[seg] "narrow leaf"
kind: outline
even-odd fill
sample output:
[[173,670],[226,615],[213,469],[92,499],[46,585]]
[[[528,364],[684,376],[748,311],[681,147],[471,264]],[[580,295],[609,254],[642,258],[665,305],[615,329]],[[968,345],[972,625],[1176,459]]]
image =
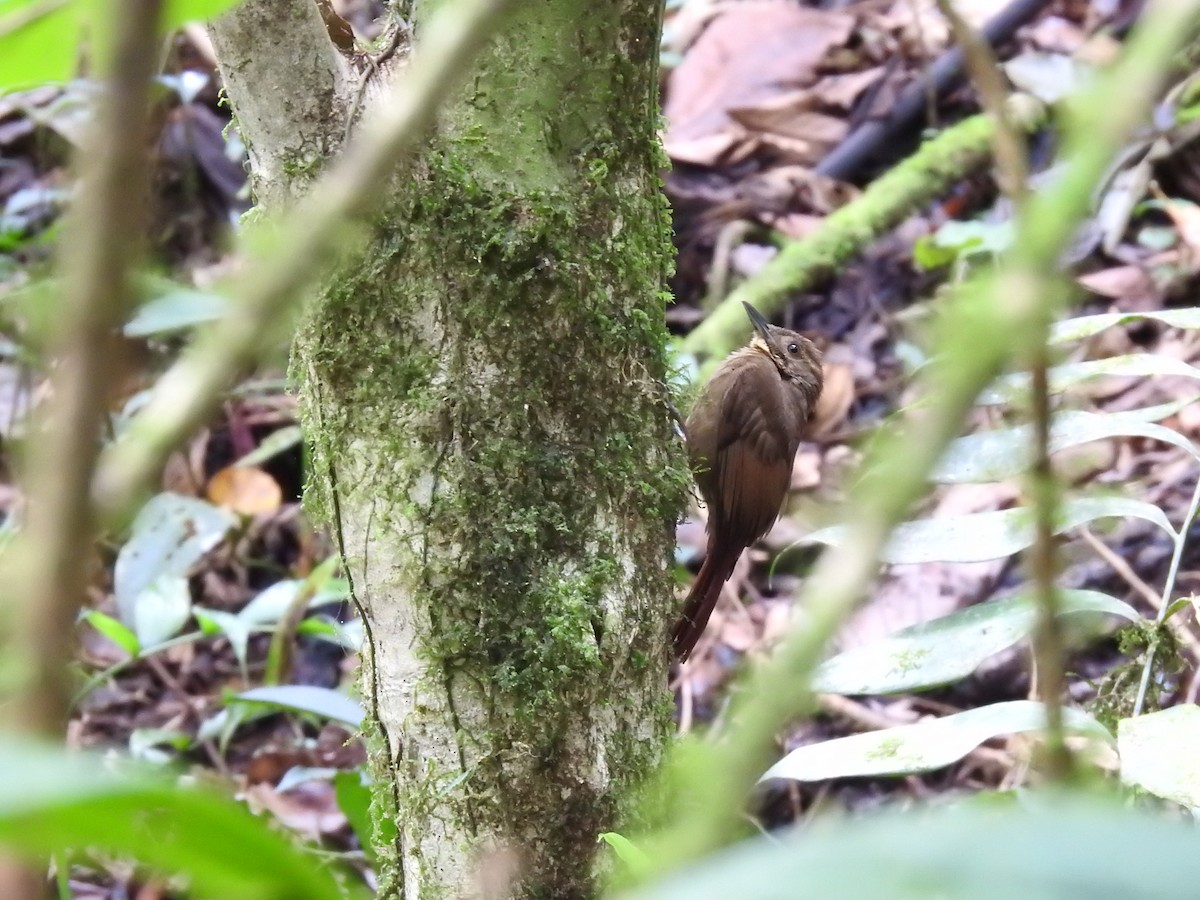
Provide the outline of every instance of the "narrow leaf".
[[[1034,527],[1029,509],[1023,507],[961,516],[913,521],[897,526],[881,556],[881,561],[890,564],[911,564],[931,562],[977,562],[1009,556],[1030,546],[1034,539]],[[1109,517],[1140,518],[1158,525],[1171,535],[1176,534],[1164,514],[1156,505],[1130,498],[1112,497],[1084,498],[1071,498],[1062,504],[1056,534],[1097,519]],[[838,525],[819,530],[798,541],[794,546],[815,543],[838,546],[846,535],[846,527]]]
[[[929,477],[935,483],[980,483],[1005,480],[1025,472],[1030,464],[1033,442],[1031,426],[1022,426],[978,432],[955,440],[948,447]],[[1169,428],[1154,423],[1154,419],[1172,415],[1193,399],[1189,398],[1185,401],[1137,411],[1099,414],[1081,411],[1067,411],[1054,416],[1048,448],[1054,453],[1095,440],[1124,436],[1140,436],[1169,443],[1200,459],[1200,450],[1183,435]]]
[[[1174,358],[1150,353],[1143,353],[1059,365],[1048,370],[1050,393],[1060,393],[1088,379],[1103,376],[1178,376],[1200,380],[1200,369]],[[999,378],[976,399],[979,405],[994,405],[1007,403],[1025,396],[1029,388],[1029,376],[1025,373],[1015,373]]]
[[358,728],[365,714],[359,704],[342,693],[330,689],[298,685],[281,685],[257,688],[237,694],[236,699],[270,704],[286,709],[309,713],[342,722]]
[[1052,344],[1064,343],[1090,337],[1108,328],[1118,325],[1153,319],[1174,327],[1188,329],[1200,329],[1200,308],[1192,307],[1183,309],[1163,310],[1129,313],[1113,313],[1073,318],[1060,322],[1053,326],[1049,339]]
[[87,610],[83,615],[86,621],[99,632],[122,648],[131,657],[136,657],[140,651],[140,644],[135,633],[119,620],[97,610]]
[[[836,778],[908,774],[933,770],[952,764],[988,739],[1002,735],[1039,730],[1045,726],[1045,707],[1039,702],[1024,700],[994,704],[940,718],[803,746],[790,753],[767,771],[760,780],[782,778],[803,781],[815,781]],[[1111,737],[1105,728],[1085,712],[1069,707],[1063,709],[1064,727],[1071,731],[1111,741]]]
[[[925,623],[906,628],[886,638],[844,652],[822,663],[814,675],[813,687],[816,691],[849,695],[893,693],[935,687],[967,677],[988,658],[1032,634],[1038,610],[1031,595],[1023,594],[983,603]],[[1126,603],[1097,591],[1061,590],[1059,596],[1062,614],[1118,615],[1130,621],[1140,621],[1140,615]]]

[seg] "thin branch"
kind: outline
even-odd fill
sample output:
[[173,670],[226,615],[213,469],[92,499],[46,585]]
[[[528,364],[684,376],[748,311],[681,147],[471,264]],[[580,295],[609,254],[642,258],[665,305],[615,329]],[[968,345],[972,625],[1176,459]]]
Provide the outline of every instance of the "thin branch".
[[[94,536],[89,487],[112,386],[117,381],[120,356],[117,331],[130,299],[128,276],[143,234],[148,165],[144,157],[148,141],[147,104],[156,61],[160,0],[116,0],[101,11],[114,23],[111,46],[97,48],[97,69],[106,77],[85,153],[79,155],[80,185],[63,243],[66,290],[53,343],[57,360],[44,429],[27,461],[28,521],[4,560],[0,614],[5,664],[2,726],[9,735],[32,734],[61,740],[68,714],[76,616],[86,590]],[[6,856],[0,859],[0,897],[42,897],[45,865],[29,867]]]
[[693,771],[704,771],[703,804],[689,805],[686,817],[658,838],[664,864],[676,864],[705,853],[727,841],[746,793],[771,759],[774,737],[789,720],[812,711],[811,675],[833,635],[855,607],[877,572],[879,555],[892,530],[923,493],[928,474],[959,427],[978,394],[1010,358],[1020,358],[1045,341],[1045,318],[1063,306],[1068,295],[1057,273],[1059,256],[1088,208],[1092,191],[1116,152],[1152,106],[1174,51],[1197,29],[1200,0],[1154,6],[1130,42],[1123,60],[1075,103],[1063,155],[1068,164],[1054,186],[1031,197],[1018,224],[1019,239],[1002,271],[961,290],[939,321],[939,356],[928,372],[930,398],[915,422],[881,437],[847,508],[856,511],[843,543],[826,551],[798,601],[806,613],[806,624],[787,641],[771,661],[747,673],[746,689],[735,692],[736,706],[728,744],[720,749],[720,759],[697,764]]
[[235,312],[199,338],[190,350],[161,378],[150,402],[130,425],[123,439],[103,452],[92,492],[104,517],[119,516],[158,469],[172,449],[211,414],[226,386],[274,340],[300,293],[332,261],[345,223],[367,211],[396,167],[430,125],[440,101],[467,76],[467,61],[480,50],[509,0],[464,0],[441,9],[424,31],[405,74],[364,123],[357,139],[308,195],[281,221],[266,250],[239,278],[234,292]]
[[29,656],[29,679],[4,708],[9,727],[58,736],[65,723],[70,702],[69,669],[77,611],[85,592],[94,533],[89,490],[106,413],[120,374],[121,350],[118,328],[131,304],[129,272],[138,255],[145,224],[149,89],[157,62],[159,0],[119,0],[108,13],[119,26],[103,69],[109,70],[86,151],[79,155],[80,193],[70,213],[63,260],[66,292],[58,319],[61,329],[54,341],[56,362],[44,436],[39,436],[28,461],[29,515],[18,546],[11,554],[21,573],[7,584],[11,605],[21,604],[23,611],[6,610],[23,621],[5,623],[21,635],[5,652]]
[[[1187,513],[1178,530],[1173,536],[1174,542],[1173,552],[1156,619],[1161,626],[1171,606],[1171,599],[1191,525],[1200,510],[1200,478],[1198,478]],[[1160,642],[1156,635],[1151,641],[1148,647],[1132,715],[1140,715],[1143,711],[1149,684]]]
[[[1033,511],[1036,538],[1027,556],[1038,613],[1032,642],[1036,677],[1034,692],[1046,707],[1046,739],[1045,770],[1051,778],[1064,778],[1074,766],[1063,728],[1062,695],[1065,689],[1065,646],[1059,614],[1060,604],[1057,586],[1058,564],[1055,525],[1059,503],[1059,488],[1053,469],[1049,446],[1052,413],[1048,380],[1049,354],[1044,342],[1031,349],[1026,363],[1031,375],[1032,461],[1025,485]],[[964,61],[984,107],[995,124],[992,142],[998,181],[1018,217],[1028,194],[1027,148],[1023,133],[1010,119],[1006,82],[991,48],[958,14],[949,0],[936,0],[950,24],[956,43],[962,48]],[[1040,326],[1043,331],[1050,325],[1048,317]]]

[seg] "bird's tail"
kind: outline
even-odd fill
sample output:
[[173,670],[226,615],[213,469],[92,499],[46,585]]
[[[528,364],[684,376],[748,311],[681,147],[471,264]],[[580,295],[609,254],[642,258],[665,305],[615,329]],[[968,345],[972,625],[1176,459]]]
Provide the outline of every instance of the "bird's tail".
[[676,658],[680,662],[686,661],[705,629],[719,597],[722,587],[731,575],[741,553],[741,548],[726,548],[720,550],[710,541],[706,557],[688,595],[682,612],[672,631],[672,641]]

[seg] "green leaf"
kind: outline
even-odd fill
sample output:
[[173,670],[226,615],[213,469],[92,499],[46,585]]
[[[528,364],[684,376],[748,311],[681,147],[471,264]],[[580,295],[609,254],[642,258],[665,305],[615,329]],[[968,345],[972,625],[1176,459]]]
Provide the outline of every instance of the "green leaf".
[[[896,528],[881,555],[881,561],[890,564],[911,564],[931,562],[978,562],[1005,557],[1029,547],[1034,541],[1034,528],[1029,508],[1015,508],[962,516],[920,520],[904,523]],[[1056,534],[1105,517],[1140,518],[1158,525],[1174,537],[1175,532],[1163,512],[1153,504],[1124,497],[1071,498],[1061,505]],[[845,526],[838,525],[819,530],[798,541],[793,546],[816,543],[838,546],[847,533]]]
[[625,900],[700,900],[704,898],[736,898],[740,900],[1024,900],[1192,900],[1196,895],[1196,832],[1192,824],[1092,798],[1056,793],[1029,796],[1025,805],[967,802],[935,809],[899,810],[827,819],[747,841],[688,865],[673,875],[627,896]]
[[37,858],[68,848],[81,848],[135,859],[166,876],[184,875],[190,883],[189,895],[234,900],[337,900],[348,889],[353,897],[365,898],[365,890],[340,887],[329,867],[301,849],[243,807],[213,791],[186,787],[154,771],[134,766],[121,775],[112,771],[109,762],[98,755],[66,751],[54,746],[6,740],[0,743],[0,769],[10,774],[0,781],[0,847]]
[[[1177,376],[1200,380],[1200,369],[1174,358],[1150,353],[1143,353],[1058,365],[1048,370],[1050,393],[1060,393],[1088,379],[1103,376],[1143,377],[1148,376]],[[1007,403],[1024,396],[1029,390],[1029,376],[1025,373],[1014,373],[1000,378],[981,393],[976,402],[981,405],[994,405]]]
[[220,610],[196,606],[193,611],[206,634],[221,633],[228,639],[244,679],[248,680],[247,663],[248,643],[252,628],[251,624],[239,615]]
[[[1023,426],[978,432],[958,439],[950,444],[930,475],[930,479],[937,483],[980,483],[1004,480],[1025,472],[1030,465],[1033,443],[1032,426]],[[1189,398],[1184,401],[1136,411],[1100,414],[1080,411],[1069,411],[1056,414],[1053,419],[1049,443],[1050,452],[1054,453],[1092,441],[1121,436],[1138,436],[1173,444],[1200,460],[1200,450],[1188,439],[1174,430],[1154,423],[1155,419],[1172,415],[1195,398]]]
[[216,294],[172,286],[171,290],[143,304],[123,329],[126,337],[137,338],[170,333],[218,320],[228,313],[229,304],[226,298]]
[[301,443],[302,439],[302,430],[299,424],[278,429],[269,435],[254,449],[238,460],[235,465],[241,467],[257,466],[271,458]]
[[365,772],[358,770],[337,772],[333,777],[333,783],[338,806],[349,822],[364,852],[373,865],[376,861],[373,817],[370,811],[371,795],[370,784]]
[[0,92],[51,82],[63,81],[73,76],[82,30],[82,17],[77,5],[67,0],[0,0]]
[[[813,689],[823,692],[851,695],[892,693],[936,687],[967,677],[988,658],[1032,634],[1038,611],[1032,596],[1024,593],[1013,597],[982,603],[925,623],[906,628],[886,638],[844,652],[823,663],[814,674]],[[1059,597],[1062,614],[1116,615],[1135,622],[1142,618],[1130,605],[1100,592],[1079,590],[1060,590]]]
[[624,864],[635,878],[651,870],[650,860],[646,853],[639,848],[626,837],[616,832],[606,832],[599,835],[599,840],[607,844]]
[[299,685],[280,685],[252,689],[238,694],[235,699],[270,704],[284,709],[299,711],[342,722],[356,728],[361,724],[364,714],[359,704],[340,692],[331,689]]
[[1200,809],[1200,768],[1197,761],[1197,748],[1200,744],[1200,707],[1189,703],[1118,722],[1117,746],[1120,759],[1120,776],[1122,781],[1194,810]]
[[133,621],[133,630],[142,647],[149,648],[177,635],[191,617],[191,599],[188,581],[184,576],[165,575],[155,580],[137,595],[132,613]]
[[239,0],[166,0],[161,13],[162,29],[167,32],[174,30],[191,21],[204,21],[215,17],[236,4]]
[[[237,521],[233,514],[198,499],[164,492],[150,499],[135,518],[130,538],[118,553],[114,568],[114,593],[121,621],[135,626],[140,595],[159,579],[184,576],[201,557],[220,542]],[[153,643],[142,638],[142,644]]]
[[[1039,702],[1024,700],[993,704],[944,717],[807,745],[791,752],[767,771],[759,781],[777,778],[814,782],[833,778],[896,775],[929,771],[950,765],[987,740],[1000,735],[1040,730],[1045,726],[1045,706]],[[1064,729],[1109,741],[1113,739],[1101,724],[1082,711],[1068,707],[1063,709]]]
[[1052,327],[1049,339],[1052,344],[1065,343],[1090,337],[1114,326],[1152,319],[1174,327],[1186,329],[1200,329],[1200,306],[1180,309],[1151,311],[1131,313],[1114,313],[1072,318],[1058,323]]
[[141,649],[140,643],[133,631],[117,619],[97,610],[88,610],[83,613],[83,617],[92,627],[115,643],[128,653],[130,657],[137,657]]

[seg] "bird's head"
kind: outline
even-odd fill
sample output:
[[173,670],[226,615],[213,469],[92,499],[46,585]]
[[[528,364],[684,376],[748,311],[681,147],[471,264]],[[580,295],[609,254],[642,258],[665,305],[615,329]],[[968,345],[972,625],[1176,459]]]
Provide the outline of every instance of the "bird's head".
[[814,400],[823,385],[822,355],[812,341],[796,332],[771,324],[750,304],[742,302],[755,330],[750,343],[751,348],[768,356],[778,368],[781,378],[794,382],[806,390]]

